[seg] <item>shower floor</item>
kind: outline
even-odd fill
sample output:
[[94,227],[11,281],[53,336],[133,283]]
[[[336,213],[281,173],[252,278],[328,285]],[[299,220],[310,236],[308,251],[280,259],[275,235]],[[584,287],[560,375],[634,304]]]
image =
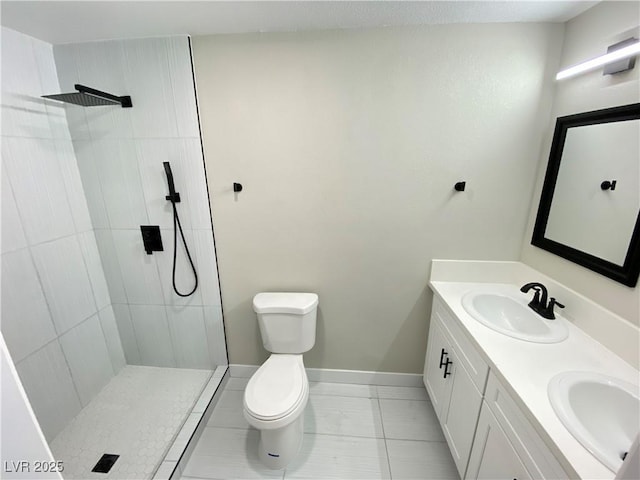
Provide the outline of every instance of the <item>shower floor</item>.
[[[202,370],[137,366],[125,366],[101,391],[66,427],[50,444],[55,460],[63,462],[64,470],[62,474],[65,479],[150,479],[160,464],[211,375],[213,371]],[[91,471],[103,454],[115,454],[120,456],[108,473],[95,473]]]

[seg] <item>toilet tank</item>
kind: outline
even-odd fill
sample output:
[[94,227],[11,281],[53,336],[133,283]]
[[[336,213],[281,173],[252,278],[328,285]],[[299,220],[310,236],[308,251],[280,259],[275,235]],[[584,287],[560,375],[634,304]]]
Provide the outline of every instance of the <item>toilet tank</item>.
[[301,354],[311,349],[315,345],[316,331],[316,317],[318,301],[318,295],[313,293],[273,292],[263,292],[256,295],[253,300],[253,308],[257,315],[264,348],[272,353],[293,354]]

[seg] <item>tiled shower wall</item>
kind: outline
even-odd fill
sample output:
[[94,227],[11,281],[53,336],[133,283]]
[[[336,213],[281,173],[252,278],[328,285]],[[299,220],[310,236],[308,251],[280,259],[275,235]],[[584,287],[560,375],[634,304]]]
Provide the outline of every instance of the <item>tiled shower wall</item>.
[[125,364],[125,360],[107,286],[63,108],[54,102],[45,101],[39,95],[60,92],[51,45],[2,27],[2,169],[1,176],[2,214],[2,262],[1,329],[13,360],[45,436],[50,440],[76,415]]
[[[214,244],[200,139],[188,36],[99,42],[54,46],[54,54],[62,91],[73,91],[73,85],[77,83],[118,95],[131,95],[133,108],[109,107],[91,108],[67,107],[67,117],[90,212],[127,363],[162,367],[210,368],[227,363]],[[200,285],[193,296],[183,299],[174,293],[172,285],[173,221],[171,205],[165,198],[168,193],[163,164],[166,160],[170,162],[181,201],[177,206],[189,248],[197,269]],[[140,225],[160,225],[164,250],[148,256],[143,250]],[[176,283],[181,291],[191,291],[193,277],[180,242]]]

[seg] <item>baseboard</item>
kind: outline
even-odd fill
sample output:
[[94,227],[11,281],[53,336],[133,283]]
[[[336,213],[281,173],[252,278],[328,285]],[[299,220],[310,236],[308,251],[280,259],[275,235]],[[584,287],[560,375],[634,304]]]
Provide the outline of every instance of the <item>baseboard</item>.
[[[422,375],[418,374],[383,372],[331,369],[305,368],[310,382],[347,383],[369,385],[416,387],[423,387]],[[229,369],[230,377],[244,378],[248,378],[252,376],[258,368],[258,366],[248,365],[230,364]]]

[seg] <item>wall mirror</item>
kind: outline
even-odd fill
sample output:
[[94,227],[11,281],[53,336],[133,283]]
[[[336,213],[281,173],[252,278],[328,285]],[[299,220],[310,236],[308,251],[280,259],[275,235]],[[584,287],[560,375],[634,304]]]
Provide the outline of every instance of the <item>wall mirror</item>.
[[631,287],[636,286],[640,269],[640,103],[560,117],[557,119],[532,240],[533,245],[565,258]]

